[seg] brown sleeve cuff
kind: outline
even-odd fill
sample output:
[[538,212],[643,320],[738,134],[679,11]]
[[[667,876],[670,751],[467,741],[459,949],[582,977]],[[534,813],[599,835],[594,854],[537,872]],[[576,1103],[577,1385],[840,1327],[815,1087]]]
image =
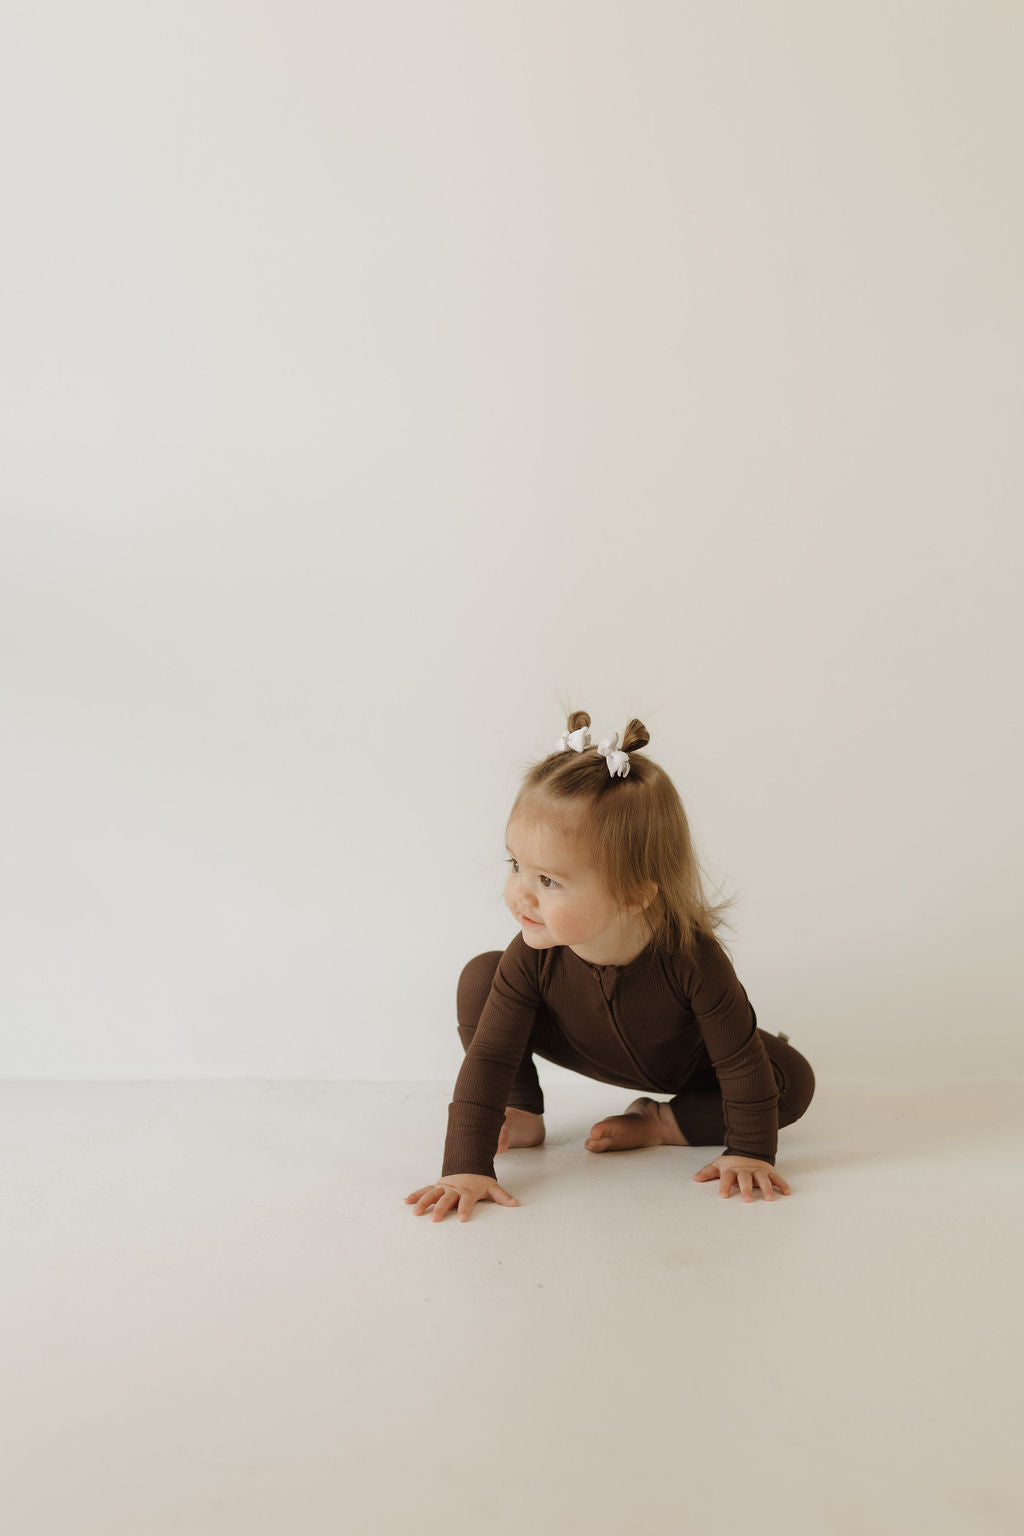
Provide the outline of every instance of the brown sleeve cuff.
[[493,1160],[505,1115],[504,1108],[498,1110],[466,1100],[454,1100],[448,1106],[448,1127],[444,1151],[441,1177],[463,1173],[474,1173],[496,1179]]
[[722,1155],[727,1155],[751,1158],[755,1158],[768,1163],[773,1167],[775,1164],[775,1155],[762,1152],[757,1152],[732,1148],[727,1146]]

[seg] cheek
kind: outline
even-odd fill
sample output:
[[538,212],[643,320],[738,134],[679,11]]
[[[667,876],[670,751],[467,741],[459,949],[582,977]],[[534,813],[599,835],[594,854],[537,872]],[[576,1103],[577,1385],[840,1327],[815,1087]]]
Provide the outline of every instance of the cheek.
[[541,900],[541,906],[547,919],[558,924],[560,928],[568,933],[572,931],[574,924],[574,915],[571,902],[567,901],[562,897],[561,892],[556,891],[545,893]]
[[570,941],[583,937],[593,925],[585,905],[571,900],[553,903],[551,910]]

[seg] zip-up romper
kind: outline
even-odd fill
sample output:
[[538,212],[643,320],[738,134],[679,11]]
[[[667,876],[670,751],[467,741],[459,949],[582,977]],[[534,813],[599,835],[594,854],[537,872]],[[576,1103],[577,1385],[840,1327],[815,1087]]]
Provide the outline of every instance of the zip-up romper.
[[581,959],[567,945],[533,951],[519,932],[505,951],[478,954],[462,971],[457,988],[458,1031],[466,1053],[453,1093],[441,1176],[474,1172],[495,1177],[493,1160],[507,1105],[543,1114],[544,1102],[533,1054],[593,1079],[630,1089],[667,1094],[679,1128],[690,1145],[724,1144],[724,1151],[775,1162],[778,1127],[795,1122],[804,1113],[814,1093],[815,1079],[809,1062],[788,1043],[788,1037],[764,1032],[726,953],[714,938],[700,936],[697,964],[651,945],[626,966],[597,966]]

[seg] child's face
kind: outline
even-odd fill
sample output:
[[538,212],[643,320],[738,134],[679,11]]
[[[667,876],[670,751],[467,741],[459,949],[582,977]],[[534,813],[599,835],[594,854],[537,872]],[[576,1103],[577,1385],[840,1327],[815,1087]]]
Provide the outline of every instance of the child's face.
[[538,950],[566,944],[592,963],[624,963],[616,957],[635,945],[638,929],[637,916],[621,911],[591,866],[584,862],[582,855],[555,832],[540,825],[529,828],[514,821],[508,827],[509,874],[504,891],[507,906],[520,923],[525,942]]

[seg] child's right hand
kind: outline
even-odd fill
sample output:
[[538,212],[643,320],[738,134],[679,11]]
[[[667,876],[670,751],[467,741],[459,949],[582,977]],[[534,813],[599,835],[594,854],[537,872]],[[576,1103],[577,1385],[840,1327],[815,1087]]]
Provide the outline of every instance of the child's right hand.
[[433,1221],[441,1220],[457,1203],[459,1221],[469,1220],[473,1205],[479,1200],[491,1199],[496,1203],[515,1206],[520,1202],[489,1176],[465,1174],[443,1177],[435,1183],[413,1192],[405,1197],[405,1203],[417,1201],[414,1214],[422,1215],[431,1205],[435,1205]]

